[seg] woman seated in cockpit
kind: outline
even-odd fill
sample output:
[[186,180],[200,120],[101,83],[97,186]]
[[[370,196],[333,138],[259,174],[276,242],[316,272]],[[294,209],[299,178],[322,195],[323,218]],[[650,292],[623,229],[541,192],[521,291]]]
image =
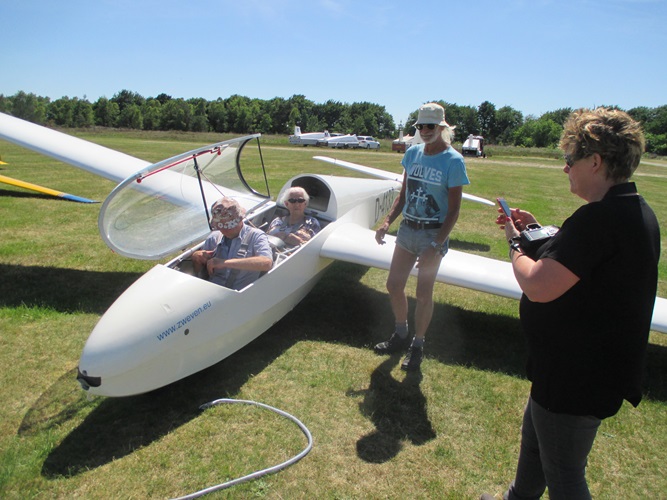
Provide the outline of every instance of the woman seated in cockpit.
[[284,241],[288,246],[295,246],[303,244],[312,238],[321,228],[319,221],[313,217],[305,215],[305,210],[309,201],[309,196],[303,187],[292,187],[286,191],[281,200],[282,204],[286,207],[289,213],[286,217],[276,217],[271,223],[267,231],[268,235],[277,237]]

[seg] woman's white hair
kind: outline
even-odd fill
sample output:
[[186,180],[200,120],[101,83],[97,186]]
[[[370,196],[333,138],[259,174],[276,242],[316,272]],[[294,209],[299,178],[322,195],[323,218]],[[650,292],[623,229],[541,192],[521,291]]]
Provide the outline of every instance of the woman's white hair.
[[298,191],[298,196],[302,196],[306,201],[307,205],[309,201],[309,196],[307,192],[303,187],[297,186],[293,186],[286,190],[279,200],[279,204],[285,206],[286,201],[291,197],[295,196],[294,192]]

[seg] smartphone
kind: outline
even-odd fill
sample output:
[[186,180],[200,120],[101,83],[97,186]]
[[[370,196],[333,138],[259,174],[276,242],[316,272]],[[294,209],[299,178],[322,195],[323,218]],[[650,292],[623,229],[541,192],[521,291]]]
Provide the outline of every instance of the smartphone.
[[505,199],[501,197],[502,198],[497,198],[497,201],[504,213],[508,218],[511,218],[511,212],[509,207]]

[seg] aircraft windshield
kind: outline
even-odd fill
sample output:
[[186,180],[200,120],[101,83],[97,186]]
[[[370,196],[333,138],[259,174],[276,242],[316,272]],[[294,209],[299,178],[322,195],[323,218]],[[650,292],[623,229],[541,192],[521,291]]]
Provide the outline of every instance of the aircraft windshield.
[[[208,209],[218,199],[224,196],[233,197],[248,210],[268,198],[269,194],[259,147],[259,134],[218,143],[176,156],[147,167],[124,181],[115,188],[103,204],[99,219],[100,232],[105,242],[116,252],[129,257],[144,259],[158,259],[180,250],[205,237],[210,231],[208,224]],[[244,153],[243,169],[241,173],[241,153]]]

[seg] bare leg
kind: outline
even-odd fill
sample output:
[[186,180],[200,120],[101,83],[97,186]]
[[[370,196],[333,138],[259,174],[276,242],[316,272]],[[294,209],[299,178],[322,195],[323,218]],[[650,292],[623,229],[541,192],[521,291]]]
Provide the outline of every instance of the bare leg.
[[431,321],[433,310],[433,291],[435,279],[440,263],[440,259],[434,259],[426,266],[419,266],[418,280],[416,292],[415,329],[415,337],[418,339],[424,339],[428,327]]
[[394,251],[391,263],[390,270],[386,285],[388,291],[390,296],[390,301],[396,323],[406,322],[408,315],[408,303],[405,288],[410,273],[417,259],[417,256],[396,245]]

